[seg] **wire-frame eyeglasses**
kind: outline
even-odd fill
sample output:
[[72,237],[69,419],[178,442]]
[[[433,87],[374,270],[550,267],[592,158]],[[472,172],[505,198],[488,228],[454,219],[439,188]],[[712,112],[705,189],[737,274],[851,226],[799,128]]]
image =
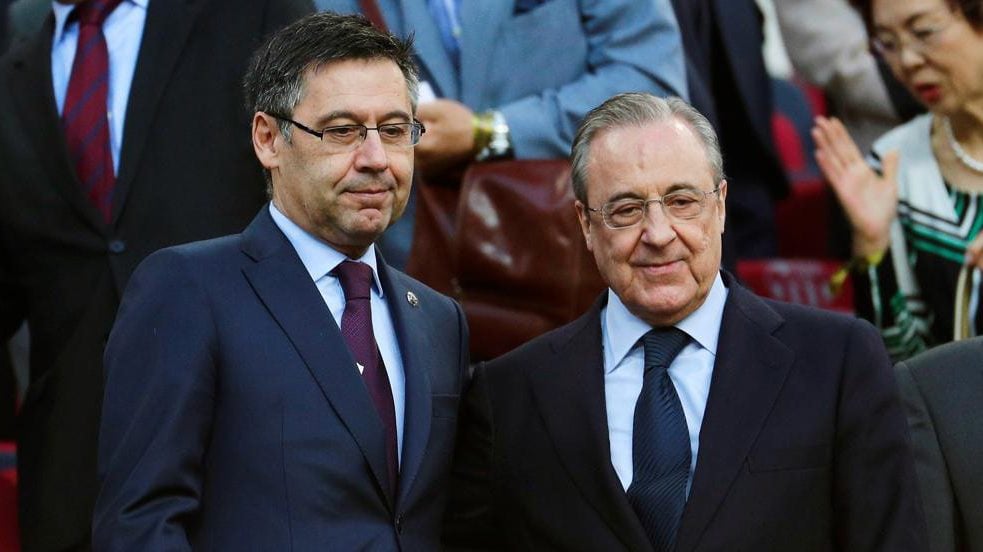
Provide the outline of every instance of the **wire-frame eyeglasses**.
[[685,189],[671,192],[657,199],[648,199],[630,198],[614,200],[605,204],[599,209],[587,207],[588,211],[601,214],[605,225],[612,229],[620,229],[629,228],[640,224],[647,214],[649,205],[653,203],[659,203],[664,215],[672,221],[688,221],[699,217],[704,211],[708,196],[719,193],[720,189],[719,185],[712,190],[708,192],[695,189]]
[[410,148],[418,144],[426,130],[423,124],[418,121],[382,124],[375,127],[367,127],[361,124],[353,124],[329,126],[319,130],[315,130],[288,117],[268,112],[272,117],[291,124],[303,131],[320,139],[323,145],[332,151],[339,152],[351,151],[359,147],[365,140],[369,130],[374,130],[378,133],[383,146],[387,148]]

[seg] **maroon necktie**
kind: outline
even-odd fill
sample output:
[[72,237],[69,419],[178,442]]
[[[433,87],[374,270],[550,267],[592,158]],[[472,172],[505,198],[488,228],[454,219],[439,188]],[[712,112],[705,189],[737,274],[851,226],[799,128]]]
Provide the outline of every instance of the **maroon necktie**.
[[390,490],[395,491],[398,469],[396,422],[394,405],[391,387],[373,333],[370,292],[373,276],[372,268],[365,263],[345,260],[333,271],[339,278],[345,296],[346,302],[341,321],[341,332],[355,361],[362,367],[361,373],[364,382],[381,420],[385,432],[387,460],[390,482]]
[[77,47],[65,100],[62,117],[68,148],[84,193],[100,212],[107,223],[111,220],[112,197],[115,179],[109,134],[108,111],[109,66],[107,45],[102,30],[102,23],[122,0],[86,0],[76,7],[72,17],[78,16],[79,28]]

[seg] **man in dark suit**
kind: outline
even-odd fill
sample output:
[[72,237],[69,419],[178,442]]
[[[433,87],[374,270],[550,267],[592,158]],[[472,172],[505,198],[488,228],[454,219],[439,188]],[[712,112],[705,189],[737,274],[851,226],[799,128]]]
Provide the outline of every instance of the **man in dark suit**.
[[276,34],[257,54],[246,77],[247,96],[255,112],[252,131],[254,150],[271,178],[272,199],[242,234],[166,249],[149,257],[136,272],[124,296],[106,352],[106,384],[99,457],[101,487],[94,520],[94,545],[97,550],[435,550],[438,546],[456,425],[458,398],[467,370],[467,330],[460,306],[389,266],[378,255],[373,242],[403,213],[411,185],[414,149],[424,129],[415,119],[417,80],[409,43],[377,30],[363,17],[321,13],[303,19]]
[[[88,0],[77,4],[55,3],[40,32],[12,46],[0,63],[0,270],[0,343],[26,319],[31,334],[30,383],[20,412],[18,458],[22,543],[26,551],[63,550],[88,546],[96,483],[96,444],[103,378],[101,358],[120,296],[135,266],[149,253],[166,246],[241,230],[264,201],[262,169],[253,157],[244,132],[249,119],[241,103],[241,80],[250,55],[265,34],[313,10],[307,0],[202,0],[194,2]],[[70,138],[88,134],[65,112],[65,105],[85,100],[98,154],[82,153]],[[101,36],[103,46],[76,55],[78,38]],[[98,199],[86,189],[83,176],[106,175]],[[99,173],[82,172],[83,159],[101,162]],[[109,82],[94,94],[78,93],[87,84]],[[101,26],[87,16],[95,11],[104,18]]]
[[448,544],[518,550],[923,550],[925,536],[903,416],[886,352],[874,327],[854,318],[757,298],[719,270],[727,188],[715,134],[705,118],[679,99],[664,100],[641,93],[615,96],[591,112],[582,123],[573,146],[574,187],[583,234],[609,289],[583,317],[477,369],[463,411],[447,533]]
[[983,338],[977,338],[943,345],[898,364],[895,371],[906,409],[913,443],[916,471],[927,521],[930,551],[983,551],[983,462],[983,425],[979,422],[983,414]]
[[776,256],[778,252],[774,210],[776,200],[788,195],[788,183],[775,148],[771,125],[773,103],[770,78],[763,60],[763,18],[755,0],[673,0],[686,56],[688,89],[692,104],[712,122],[727,157],[724,165],[731,187],[728,202],[730,221],[728,234],[724,239],[725,266],[733,266],[738,259]]

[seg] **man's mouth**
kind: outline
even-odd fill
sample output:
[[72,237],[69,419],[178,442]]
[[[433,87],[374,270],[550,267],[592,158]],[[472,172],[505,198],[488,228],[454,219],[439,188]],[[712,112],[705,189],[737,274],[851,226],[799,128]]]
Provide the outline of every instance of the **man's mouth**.
[[637,268],[642,270],[647,273],[655,275],[672,272],[677,269],[682,262],[681,260],[669,260],[665,261],[661,261],[638,263],[634,265]]

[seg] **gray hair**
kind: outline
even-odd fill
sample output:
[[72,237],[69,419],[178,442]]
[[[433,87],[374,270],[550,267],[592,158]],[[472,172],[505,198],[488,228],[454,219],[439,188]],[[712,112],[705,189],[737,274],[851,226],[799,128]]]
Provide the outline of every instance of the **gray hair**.
[[589,151],[592,140],[600,132],[607,129],[631,126],[640,126],[652,123],[677,119],[687,124],[704,145],[708,162],[716,185],[724,180],[723,161],[717,136],[711,124],[701,113],[683,100],[676,97],[662,98],[646,93],[623,93],[610,98],[587,114],[579,127],[571,148],[573,189],[576,199],[587,205],[587,168],[589,164]]
[[[362,60],[389,60],[397,65],[404,77],[414,114],[418,99],[418,72],[412,57],[412,37],[402,40],[385,31],[378,30],[365,18],[359,15],[341,15],[329,12],[321,12],[304,17],[275,33],[254,54],[243,81],[246,105],[250,113],[262,112],[290,118],[298,103],[303,99],[306,74],[332,62],[355,59]],[[290,141],[291,124],[279,119],[278,124],[281,134]],[[267,184],[271,175],[266,171]]]

